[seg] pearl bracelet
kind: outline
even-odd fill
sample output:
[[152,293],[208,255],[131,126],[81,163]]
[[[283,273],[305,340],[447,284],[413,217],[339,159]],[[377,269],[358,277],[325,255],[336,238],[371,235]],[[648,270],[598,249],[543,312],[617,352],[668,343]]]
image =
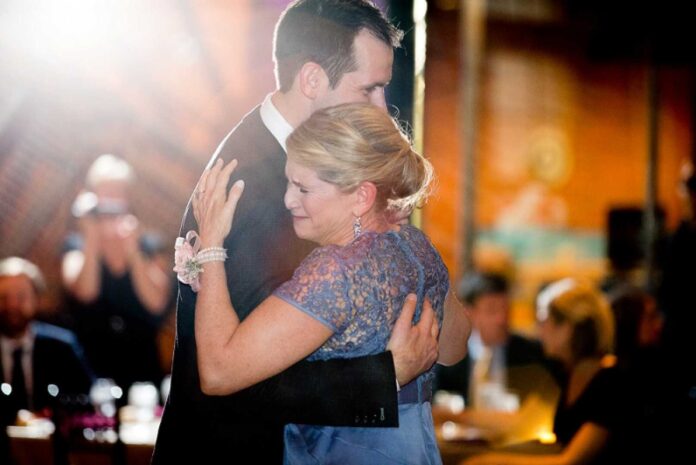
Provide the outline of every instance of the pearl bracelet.
[[224,262],[228,258],[226,249],[219,247],[209,247],[198,251],[199,243],[198,236],[195,231],[189,231],[185,238],[181,237],[177,238],[175,245],[175,265],[174,269],[180,282],[190,285],[193,291],[197,292],[200,288],[200,282],[199,277],[200,273],[204,271],[202,265],[209,262],[219,261]]
[[204,249],[200,251],[196,254],[195,259],[201,265],[205,263],[216,261],[220,261],[224,262],[228,258],[227,253],[225,248],[219,247],[210,247]]

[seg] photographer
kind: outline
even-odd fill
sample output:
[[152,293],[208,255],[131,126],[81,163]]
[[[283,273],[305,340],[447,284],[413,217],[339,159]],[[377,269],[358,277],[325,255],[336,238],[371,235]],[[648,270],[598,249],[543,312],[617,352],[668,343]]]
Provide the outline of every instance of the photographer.
[[164,249],[158,235],[141,233],[138,219],[129,210],[128,193],[134,179],[133,169],[125,160],[109,154],[99,156],[89,169],[86,179],[86,189],[79,194],[73,205],[72,212],[77,221],[80,233],[69,236],[62,266],[63,282],[70,296],[70,305],[74,311],[76,331],[98,376],[112,378],[125,390],[135,381],[159,382],[162,376],[157,343],[157,333],[166,311],[170,306],[173,287],[166,260],[161,258]]

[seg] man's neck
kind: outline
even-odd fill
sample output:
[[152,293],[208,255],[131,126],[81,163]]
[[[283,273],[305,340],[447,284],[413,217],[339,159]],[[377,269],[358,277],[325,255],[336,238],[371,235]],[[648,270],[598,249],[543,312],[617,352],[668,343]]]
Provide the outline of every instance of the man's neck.
[[297,127],[311,115],[311,108],[309,102],[303,97],[291,91],[285,92],[278,90],[271,95],[271,101],[278,111],[283,117],[293,128]]

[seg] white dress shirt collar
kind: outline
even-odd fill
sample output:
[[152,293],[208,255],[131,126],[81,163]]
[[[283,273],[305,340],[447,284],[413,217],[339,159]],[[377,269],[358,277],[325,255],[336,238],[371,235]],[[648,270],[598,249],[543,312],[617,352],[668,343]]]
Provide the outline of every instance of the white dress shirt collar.
[[[496,345],[488,348],[491,357],[490,364],[490,375],[491,379],[505,385],[506,381],[506,367],[507,363],[504,345]],[[468,352],[473,360],[472,369],[476,362],[483,354],[486,348],[477,329],[473,329],[468,342]]]
[[472,331],[468,343],[468,352],[473,360],[478,360],[480,357],[484,349],[484,346],[480,334],[476,329],[472,329]]
[[33,375],[32,358],[36,334],[32,324],[30,324],[24,335],[19,338],[13,339],[0,335],[0,352],[2,355],[2,363],[4,382],[7,383],[11,381],[11,377],[13,365],[13,353],[16,348],[23,347],[22,362],[22,367],[24,372],[26,385],[29,399],[31,399],[31,394],[33,391]]
[[269,93],[266,97],[260,107],[260,115],[263,123],[279,143],[283,149],[287,152],[286,145],[286,139],[294,129],[287,121],[275,106],[271,100],[273,93]]

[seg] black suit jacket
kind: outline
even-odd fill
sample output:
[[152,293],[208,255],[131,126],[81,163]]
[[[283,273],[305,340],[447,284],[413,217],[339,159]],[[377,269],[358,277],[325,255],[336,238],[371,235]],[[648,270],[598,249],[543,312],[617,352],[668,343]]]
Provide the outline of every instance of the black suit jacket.
[[[545,368],[547,363],[543,355],[542,349],[539,343],[516,334],[511,334],[505,347],[507,378],[508,388],[519,394],[522,400],[534,388],[534,380],[527,376],[532,371],[521,373],[529,367]],[[457,364],[448,367],[437,365],[435,389],[448,390],[462,395],[468,405],[469,400],[469,389],[472,364],[472,359],[468,353],[465,358]]]
[[[54,383],[59,389],[59,396],[88,394],[93,380],[92,372],[87,363],[82,349],[73,333],[68,330],[44,323],[34,322],[35,339],[32,357],[32,370],[33,384],[32,395],[33,409],[37,411],[55,404],[56,398],[48,394],[48,386]],[[3,412],[4,421],[13,421],[15,412],[8,412],[5,396],[0,396],[1,400],[0,408]],[[2,360],[0,356],[0,382],[4,382],[4,370],[2,366]]]
[[[32,371],[32,404],[33,410],[38,411],[47,407],[52,408],[58,406],[60,402],[75,402],[76,396],[81,395],[87,395],[94,379],[92,371],[88,365],[82,349],[75,335],[71,331],[45,323],[33,322],[35,337],[31,363]],[[0,394],[0,463],[10,463],[9,446],[5,426],[14,423],[16,416],[16,409],[12,397]],[[51,384],[57,386],[59,391],[56,397],[49,395],[48,388]],[[2,356],[0,356],[0,383],[5,382],[2,364]]]
[[[323,362],[301,362],[276,376],[231,396],[206,396],[200,390],[194,333],[194,312],[196,295],[188,285],[180,285],[177,310],[177,333],[174,353],[171,389],[160,428],[153,458],[153,464],[178,463],[203,463],[221,456],[228,463],[282,463],[283,424],[294,423],[361,426],[375,415],[383,420],[379,426],[398,426],[398,415],[394,368],[390,353],[350,360],[335,360]],[[258,106],[226,137],[210,161],[221,158],[227,163],[235,157],[239,163],[232,180],[245,179],[245,190],[236,210],[232,231],[224,243],[229,257],[225,264],[232,301],[240,319],[244,318],[279,285],[290,278],[294,270],[313,247],[310,243],[298,239],[293,230],[291,217],[283,202],[287,181],[284,174],[286,153],[262,122]],[[181,235],[197,226],[189,207],[184,219]]]

